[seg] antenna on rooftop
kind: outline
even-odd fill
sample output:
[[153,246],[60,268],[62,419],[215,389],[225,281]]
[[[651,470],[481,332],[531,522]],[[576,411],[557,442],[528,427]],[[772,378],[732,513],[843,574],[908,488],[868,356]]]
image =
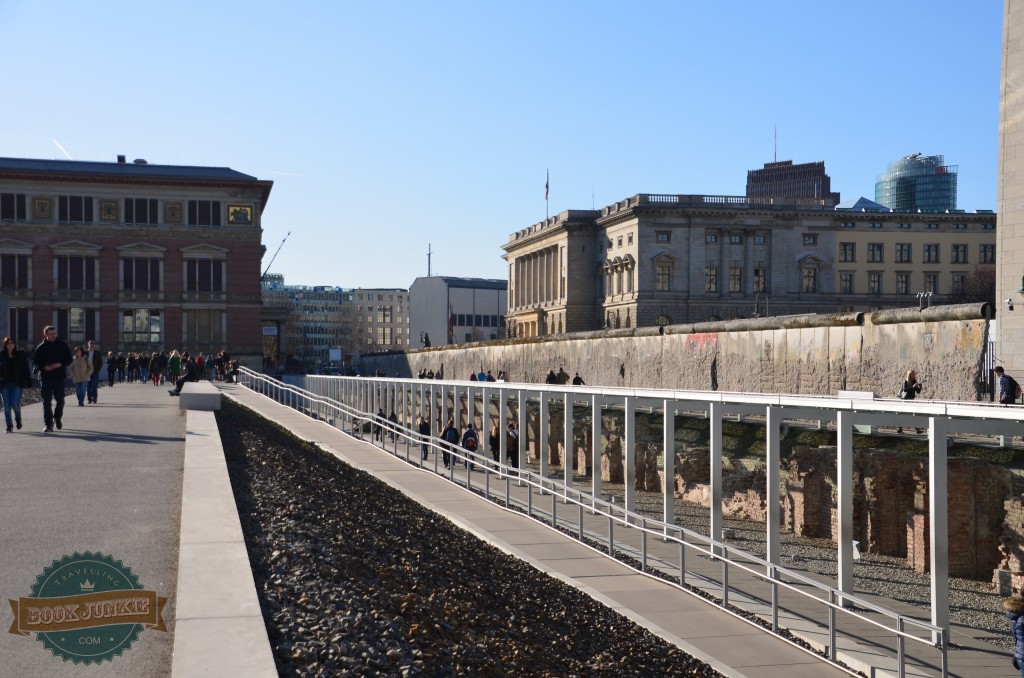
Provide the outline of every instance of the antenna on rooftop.
[[261,277],[261,282],[265,279],[269,271],[271,266],[279,253],[285,242],[291,234],[290,230],[284,238],[275,252],[268,265],[266,269],[263,273]]
[[428,242],[428,250],[427,254],[428,264],[428,268],[427,277],[431,277],[431,257],[432,253],[431,246]]
[[777,139],[777,124],[774,127],[774,155],[773,162],[777,162],[777,150],[778,146]]

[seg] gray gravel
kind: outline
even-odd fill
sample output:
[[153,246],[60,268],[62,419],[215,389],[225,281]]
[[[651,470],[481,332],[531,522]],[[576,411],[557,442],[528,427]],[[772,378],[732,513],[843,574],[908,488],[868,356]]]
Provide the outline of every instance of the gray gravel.
[[521,676],[717,676],[714,670],[585,595],[482,542],[364,472],[357,471],[236,404],[226,401],[217,418],[264,615],[279,672],[284,675]]

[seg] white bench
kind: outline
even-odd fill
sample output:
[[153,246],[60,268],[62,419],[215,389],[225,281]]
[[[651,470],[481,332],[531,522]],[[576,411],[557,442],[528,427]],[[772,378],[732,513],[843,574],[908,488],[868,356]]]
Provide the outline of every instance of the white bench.
[[209,381],[204,381],[186,382],[182,387],[179,400],[179,409],[186,410],[220,411],[221,407],[221,391]]

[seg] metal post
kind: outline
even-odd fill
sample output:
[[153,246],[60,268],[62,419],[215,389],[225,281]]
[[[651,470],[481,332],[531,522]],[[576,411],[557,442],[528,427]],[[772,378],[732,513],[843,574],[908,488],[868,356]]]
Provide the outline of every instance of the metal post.
[[674,496],[675,434],[674,409],[671,405],[671,401],[666,398],[663,402],[663,475],[663,521],[666,525],[663,532],[668,536],[668,526],[675,524]]
[[[772,565],[778,565],[780,561],[781,549],[780,526],[780,505],[781,501],[780,478],[780,442],[782,410],[768,405],[766,420],[766,488],[765,492],[766,508],[766,541],[767,547],[766,560]],[[773,599],[777,596],[778,586],[773,581],[772,586]],[[774,573],[774,568],[769,567],[769,574]]]
[[518,436],[518,469],[525,468],[526,464],[528,436],[527,419],[527,406],[528,392],[521,389],[517,390],[518,406],[519,438]]
[[549,420],[549,393],[543,390],[540,394],[540,410],[538,428],[540,432],[538,446],[540,485],[541,489],[540,491],[543,496],[548,470]]
[[[840,592],[853,594],[854,590],[853,563],[853,412],[838,410],[837,415],[837,429],[838,455],[836,473],[838,524],[838,588]],[[849,606],[845,598],[841,598],[839,604],[845,607]]]
[[571,394],[566,392],[564,396],[564,436],[563,445],[564,449],[563,456],[563,479],[565,487],[564,494],[565,500],[568,501],[569,497],[569,488],[573,487],[573,465],[575,454],[575,450],[573,430],[573,402]]
[[508,408],[507,393],[503,388],[498,388],[498,395],[499,427],[499,456],[500,464],[505,465],[508,459],[508,451],[507,446]]
[[592,444],[592,498],[596,500],[601,498],[601,485],[602,481],[601,456],[602,414],[602,400],[596,395],[591,396],[592,424],[592,430],[591,434]]
[[[723,516],[722,503],[723,499],[722,474],[722,403],[712,402],[709,406],[710,434],[710,465],[711,495],[710,518],[710,538],[716,542],[722,540],[723,532]],[[722,556],[720,547],[714,547],[712,552]]]
[[948,538],[948,488],[947,445],[948,423],[947,419],[931,416],[929,420],[929,516],[931,619],[933,625],[941,628],[942,632],[933,632],[933,643],[945,646],[949,627]]
[[635,452],[635,436],[636,432],[635,411],[635,398],[626,396],[625,401],[624,450],[624,477],[625,509],[627,515],[635,510],[636,465]]

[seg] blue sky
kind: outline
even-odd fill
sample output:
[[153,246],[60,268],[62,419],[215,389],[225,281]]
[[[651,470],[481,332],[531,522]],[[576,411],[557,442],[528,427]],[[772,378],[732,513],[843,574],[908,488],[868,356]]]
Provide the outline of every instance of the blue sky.
[[545,218],[544,171],[551,173],[550,213],[605,205],[638,193],[743,194],[747,171],[773,160],[773,129],[778,128],[778,159],[825,162],[833,187],[845,198],[873,195],[875,179],[889,162],[909,153],[942,154],[959,169],[959,207],[995,210],[1002,1],[862,0],[856,3],[728,1],[704,2],[302,2],[49,2],[0,0],[4,95],[0,111],[0,156],[64,158],[55,139],[77,160],[114,160],[117,153],[155,163],[225,166],[276,182],[263,220],[266,263],[288,231],[293,232],[271,269],[291,283],[368,287],[407,287],[427,270],[427,245],[433,249],[433,274],[506,278],[501,248],[511,233]]

